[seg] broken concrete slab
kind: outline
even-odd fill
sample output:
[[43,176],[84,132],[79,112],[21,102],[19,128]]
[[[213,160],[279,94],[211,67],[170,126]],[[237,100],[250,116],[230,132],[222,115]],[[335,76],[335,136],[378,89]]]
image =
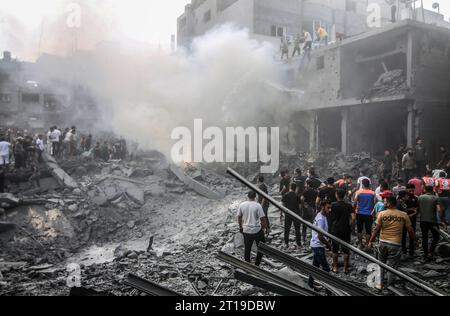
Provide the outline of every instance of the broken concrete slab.
[[57,162],[53,157],[46,153],[43,154],[43,159],[50,171],[53,177],[57,180],[60,185],[65,186],[72,189],[78,188],[78,185],[76,181],[71,177],[62,169],[60,167]]
[[25,268],[23,267],[27,266],[27,262],[1,262],[0,260],[0,271],[3,272],[7,272],[11,270],[15,270]]
[[15,229],[16,228],[16,224],[12,223],[4,222],[0,222],[0,233],[4,233]]
[[5,203],[11,205],[9,206],[17,205],[21,203],[21,200],[17,198],[12,194],[8,193],[0,193],[0,204],[1,204]]
[[98,187],[102,192],[104,197],[108,201],[114,201],[124,195],[132,201],[140,205],[145,204],[145,195],[144,190],[139,187],[134,183],[137,181],[131,181],[126,178],[111,176],[103,178],[99,183]]
[[172,173],[188,187],[204,197],[214,200],[220,200],[224,198],[224,196],[210,189],[209,188],[190,177],[185,174],[183,170],[178,167],[174,165],[170,165],[169,169]]

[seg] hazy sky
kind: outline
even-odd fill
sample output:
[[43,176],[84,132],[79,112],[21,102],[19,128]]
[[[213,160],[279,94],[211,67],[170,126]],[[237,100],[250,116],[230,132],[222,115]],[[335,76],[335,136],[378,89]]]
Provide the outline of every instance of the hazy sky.
[[[108,20],[114,19],[115,26],[122,32],[131,38],[141,41],[156,43],[160,41],[165,42],[170,42],[170,35],[176,33],[176,18],[183,12],[185,4],[189,2],[188,0],[89,0],[89,5],[98,7],[97,13],[100,18]],[[43,19],[53,19],[56,17],[66,15],[66,7],[68,3],[78,1],[56,0],[0,0],[0,13],[11,15],[25,24],[27,28],[31,29],[40,27]]]
[[[88,3],[88,5],[95,8],[94,19],[98,19],[114,33],[121,33],[116,36],[119,37],[125,35],[125,37],[142,42],[156,44],[160,43],[166,46],[170,41],[170,34],[176,34],[176,19],[183,11],[185,6],[190,0],[68,0],[0,0],[0,31],[1,29],[1,23],[5,23],[4,15],[11,16],[20,21],[27,31],[39,33],[43,21],[53,20],[67,16],[66,10],[67,4],[71,2]],[[433,3],[437,1],[441,3],[441,12],[445,14],[448,21],[450,13],[450,0],[424,0],[425,6],[430,9]],[[105,40],[116,39],[109,33],[110,38],[105,38]],[[420,6],[420,0],[416,2]],[[36,37],[35,33],[32,37]],[[0,47],[2,49],[6,47]]]

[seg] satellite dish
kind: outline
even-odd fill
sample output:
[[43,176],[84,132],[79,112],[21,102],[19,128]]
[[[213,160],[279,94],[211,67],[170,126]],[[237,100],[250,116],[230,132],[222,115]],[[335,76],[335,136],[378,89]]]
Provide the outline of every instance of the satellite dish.
[[436,9],[440,8],[440,4],[436,2],[434,3],[433,3],[432,7],[434,8],[432,9]]

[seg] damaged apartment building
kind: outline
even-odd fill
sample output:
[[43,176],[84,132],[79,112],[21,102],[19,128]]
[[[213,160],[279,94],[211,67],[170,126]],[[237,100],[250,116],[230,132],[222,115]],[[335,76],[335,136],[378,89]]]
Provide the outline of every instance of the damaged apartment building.
[[81,125],[89,126],[95,116],[96,106],[95,101],[88,89],[79,83],[72,81],[68,75],[64,76],[54,73],[57,70],[66,69],[70,62],[68,58],[44,54],[38,58],[35,63],[23,62],[13,58],[11,52],[4,52],[0,62],[0,107],[2,115],[0,117],[0,125],[7,128],[19,127],[31,131],[40,131],[45,130],[54,125],[64,126]]
[[[322,25],[329,33],[329,46],[314,49],[309,57],[295,58],[287,63],[279,63],[287,87],[305,92],[303,96],[293,95],[289,98],[298,111],[290,123],[290,143],[299,151],[316,151],[332,148],[340,150],[344,153],[369,152],[375,155],[382,154],[385,149],[397,149],[400,144],[412,146],[418,136],[425,139],[432,159],[437,159],[439,145],[450,145],[448,135],[448,119],[450,115],[450,93],[448,86],[450,75],[450,23],[444,20],[444,16],[421,8],[415,8],[411,2],[400,2],[356,0],[352,1],[296,0],[268,1],[264,0],[194,0],[185,8],[185,12],[178,20],[178,45],[188,46],[194,38],[203,34],[218,24],[229,23],[248,29],[252,38],[271,42],[278,46],[280,37],[292,37],[304,29],[314,34],[314,25]],[[378,26],[370,27],[370,3],[376,3],[381,10],[381,20]]]

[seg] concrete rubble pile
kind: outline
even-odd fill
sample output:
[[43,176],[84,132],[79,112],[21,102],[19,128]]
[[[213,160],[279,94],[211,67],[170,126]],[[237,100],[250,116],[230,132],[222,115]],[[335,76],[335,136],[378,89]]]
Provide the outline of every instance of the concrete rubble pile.
[[401,93],[406,93],[408,89],[406,80],[406,76],[404,70],[400,69],[395,70],[387,71],[381,75],[370,90],[369,93],[369,99],[375,97],[383,97],[397,95]]

